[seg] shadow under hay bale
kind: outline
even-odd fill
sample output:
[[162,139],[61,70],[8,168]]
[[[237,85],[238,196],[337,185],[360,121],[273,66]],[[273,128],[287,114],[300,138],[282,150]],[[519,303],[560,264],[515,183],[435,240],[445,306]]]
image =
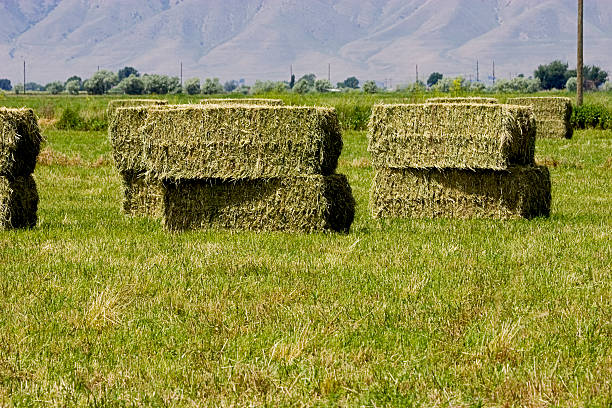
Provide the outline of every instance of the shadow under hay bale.
[[573,129],[571,125],[572,106],[570,98],[564,97],[523,97],[519,98],[508,98],[507,104],[531,106],[535,114],[537,129],[536,138],[565,138],[570,139],[573,135]]
[[30,175],[34,171],[36,163],[36,158],[40,150],[40,146],[43,139],[33,110],[28,108],[18,109],[12,109],[0,107],[0,176],[14,178]]
[[337,116],[334,108],[308,107],[236,105],[191,105],[149,109],[141,132],[144,139],[144,160],[146,168],[161,178],[178,179],[204,179],[208,178],[235,179],[248,178],[252,179],[319,174],[326,175],[334,173],[342,147],[342,140]]
[[185,180],[178,183],[166,181],[163,224],[167,230],[210,229],[227,229],[265,231],[296,231],[303,232],[328,231],[348,232],[354,218],[355,204],[351,189],[345,175],[334,174],[327,176],[308,176],[270,179],[226,181],[217,179],[199,180]]
[[434,218],[438,217],[457,218],[494,218],[498,219],[529,218],[549,215],[551,202],[551,183],[548,169],[543,166],[516,166],[506,170],[420,169],[377,169],[372,188],[370,201],[373,218]]
[[500,170],[519,164],[529,165],[533,163],[535,147],[535,121],[531,108],[527,107],[495,104],[462,104],[431,103],[420,104],[374,105],[368,128],[368,150],[372,155],[374,167],[397,168],[486,168]]
[[0,176],[0,230],[19,228],[30,228],[35,226],[37,222],[37,210],[39,198],[35,181],[32,175],[11,179]]
[[146,173],[121,172],[124,190],[122,206],[124,214],[132,216],[148,216],[156,218],[161,218],[162,214],[162,209],[165,187],[161,181],[153,177],[147,176]]
[[204,99],[200,100],[200,104],[232,104],[255,105],[264,105],[279,106],[284,105],[283,101],[279,99],[250,98],[213,98],[209,99]]
[[436,97],[434,98],[426,99],[425,103],[478,103],[482,104],[483,103],[498,104],[499,102],[496,98],[479,97]]

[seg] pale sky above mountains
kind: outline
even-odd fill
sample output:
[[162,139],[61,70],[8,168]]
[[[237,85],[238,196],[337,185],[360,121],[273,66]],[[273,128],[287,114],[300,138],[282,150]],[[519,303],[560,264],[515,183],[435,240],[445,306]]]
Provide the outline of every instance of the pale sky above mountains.
[[[115,71],[124,66],[133,66],[142,72],[178,75],[181,60],[184,77],[218,77],[224,80],[245,78],[249,82],[259,79],[288,80],[291,64],[297,77],[311,72],[322,78],[327,78],[329,63],[333,84],[355,74],[359,79],[392,80],[393,84],[414,82],[417,64],[421,80],[434,70],[449,76],[476,77],[476,60],[479,60],[480,80],[490,76],[494,59],[497,77],[507,78],[520,72],[530,76],[538,65],[559,59],[575,67],[576,0],[0,0],[0,78],[9,78],[15,83],[21,82],[24,58],[28,64],[28,80],[43,83],[76,75],[89,78],[98,67]],[[587,0],[585,4],[585,62],[612,71],[612,0]]]

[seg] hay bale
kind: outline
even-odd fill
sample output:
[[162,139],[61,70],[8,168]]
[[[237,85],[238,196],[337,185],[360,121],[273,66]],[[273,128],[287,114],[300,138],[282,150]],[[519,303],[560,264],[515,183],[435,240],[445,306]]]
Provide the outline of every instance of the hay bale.
[[275,106],[227,105],[188,105],[159,109],[150,107],[142,132],[145,138],[144,151],[145,168],[162,178],[179,179],[200,179],[209,178],[232,179],[252,179],[317,174],[328,175],[334,172],[342,147],[342,140],[337,116],[334,108]]
[[481,97],[438,97],[434,98],[426,99],[425,103],[487,103],[496,104],[500,102],[494,98]]
[[503,170],[429,169],[377,169],[372,188],[370,200],[373,218],[399,217],[404,218],[433,218],[437,217],[460,218],[488,218],[507,219],[525,217],[549,216],[551,200],[551,184],[548,169],[544,166],[516,166]]
[[32,175],[13,178],[8,178],[0,175],[0,230],[19,228],[30,228],[35,226],[37,221],[37,208],[39,199],[37,191],[36,184]]
[[166,100],[148,99],[120,99],[118,100],[111,100],[108,105],[107,112],[110,116],[117,109],[123,107],[153,106],[161,106],[169,104]]
[[166,181],[163,224],[167,230],[184,230],[198,228],[266,231],[292,231],[309,232],[329,230],[343,232],[348,232],[354,218],[355,204],[351,189],[344,175],[335,174],[328,176],[309,176],[267,179],[230,181],[217,179],[199,180],[186,180],[176,183]]
[[124,190],[122,206],[124,214],[132,216],[148,216],[156,218],[161,218],[162,214],[162,206],[165,189],[163,184],[159,179],[149,176],[145,173],[131,172],[121,172]]
[[40,145],[43,139],[33,110],[28,108],[14,109],[0,107],[0,176],[13,178],[30,175],[34,171],[36,163],[36,159],[40,150]]
[[212,98],[208,99],[204,99],[200,100],[200,104],[236,104],[251,105],[262,105],[279,106],[284,105],[283,101],[279,99],[250,98]]
[[393,168],[484,168],[501,170],[517,164],[532,164],[534,160],[535,140],[535,123],[531,109],[527,107],[496,104],[432,104],[411,104],[375,105],[370,119],[368,135],[369,142],[368,150],[372,155],[374,166]]
[[148,107],[127,107],[125,108],[117,108],[114,114],[110,116],[108,131],[114,161],[117,168],[120,172],[142,172],[146,170],[143,160],[144,148],[144,142],[140,129],[144,123],[147,115]]
[[571,138],[573,135],[573,129],[570,122],[572,113],[572,106],[571,99],[566,97],[522,97],[518,98],[508,98],[507,104],[530,106],[533,108],[536,120],[537,130],[536,137],[541,138]]

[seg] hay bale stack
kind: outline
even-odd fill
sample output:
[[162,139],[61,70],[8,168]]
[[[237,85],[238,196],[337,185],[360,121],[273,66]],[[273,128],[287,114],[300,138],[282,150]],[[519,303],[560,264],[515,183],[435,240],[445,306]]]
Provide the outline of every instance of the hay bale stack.
[[200,100],[200,104],[231,104],[254,105],[262,105],[279,106],[284,105],[283,101],[279,99],[250,98],[212,98],[208,99],[204,99]]
[[12,178],[23,176],[27,176],[33,173],[36,163],[36,159],[40,150],[40,145],[43,139],[33,110],[28,108],[14,109],[0,107],[0,176]]
[[354,218],[355,204],[348,181],[344,175],[335,174],[327,176],[314,175],[268,179],[244,179],[232,181],[216,179],[189,180],[176,183],[165,181],[166,193],[164,199],[164,227],[170,230],[184,230],[196,228],[215,229],[220,228],[227,229],[269,231],[291,231],[312,232],[329,230],[347,233]]
[[0,175],[0,230],[19,228],[30,228],[35,226],[37,221],[38,194],[36,184],[32,175],[10,178]]
[[116,109],[124,107],[150,106],[161,106],[169,104],[166,100],[147,99],[121,99],[117,100],[111,100],[108,105],[107,109],[107,113],[111,116]]
[[425,169],[377,169],[371,193],[371,201],[372,213],[375,218],[384,217],[428,218],[442,217],[461,218],[494,218],[498,219],[529,218],[540,216],[548,216],[550,211],[551,197],[550,176],[547,167],[525,166],[515,166],[505,170]]
[[431,103],[429,104],[409,104],[375,105],[370,119],[368,137],[369,141],[368,150],[372,155],[374,166],[389,168],[481,168],[502,170],[512,165],[527,165],[533,163],[535,146],[535,125],[531,109],[527,107],[492,104],[461,104]]
[[373,217],[411,217],[492,218],[503,219],[524,217],[549,216],[551,196],[550,176],[546,167],[534,166],[535,123],[531,108],[496,104],[432,103],[421,105],[375,105],[369,128],[369,150],[372,154],[375,173],[370,200],[370,204]]
[[531,106],[534,111],[537,127],[537,138],[571,138],[573,135],[573,130],[570,123],[572,112],[572,108],[571,99],[566,97],[523,97],[519,98],[508,98],[507,104]]
[[426,99],[425,103],[487,103],[496,104],[500,102],[494,98],[483,97],[438,97],[434,98]]
[[163,183],[157,178],[142,172],[129,172],[125,171],[120,173],[123,181],[123,196],[122,207],[124,214],[132,216],[148,216],[159,219],[162,215],[162,208],[165,191]]
[[144,139],[144,161],[148,171],[153,172],[161,178],[178,179],[204,179],[209,178],[232,179],[251,179],[293,176],[313,174],[328,175],[334,173],[342,146],[342,140],[337,117],[334,108],[242,105],[186,105],[160,109],[149,108],[142,131]]

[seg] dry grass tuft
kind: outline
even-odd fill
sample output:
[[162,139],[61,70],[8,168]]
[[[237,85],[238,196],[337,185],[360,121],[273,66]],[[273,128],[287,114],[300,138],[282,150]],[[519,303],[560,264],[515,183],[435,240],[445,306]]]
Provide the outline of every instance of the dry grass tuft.
[[89,162],[82,159],[79,154],[71,156],[56,151],[49,147],[45,147],[40,153],[37,158],[37,164],[48,166],[55,165],[67,167],[81,167],[96,168],[109,165],[109,161],[103,156],[101,156],[93,162]]

